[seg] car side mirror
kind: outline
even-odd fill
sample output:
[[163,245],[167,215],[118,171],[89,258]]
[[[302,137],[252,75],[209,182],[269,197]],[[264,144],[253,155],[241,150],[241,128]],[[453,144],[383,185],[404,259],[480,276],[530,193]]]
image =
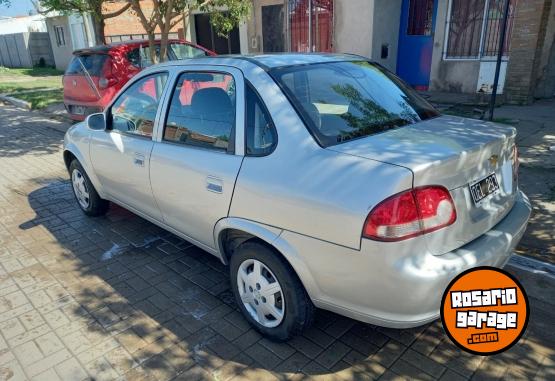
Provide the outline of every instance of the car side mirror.
[[88,116],[86,120],[86,123],[89,128],[93,130],[105,130],[107,125],[106,122],[104,113],[96,113]]

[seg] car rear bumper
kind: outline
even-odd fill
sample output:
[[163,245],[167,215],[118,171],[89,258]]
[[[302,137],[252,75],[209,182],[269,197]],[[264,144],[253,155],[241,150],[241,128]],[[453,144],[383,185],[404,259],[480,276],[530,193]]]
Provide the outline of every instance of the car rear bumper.
[[[70,100],[64,99],[64,104],[65,108],[69,115],[71,119],[81,121],[85,119],[88,115],[99,112],[103,112],[104,106],[100,102],[88,103],[78,102]],[[75,113],[76,108],[82,108],[83,112],[81,113]]]
[[441,299],[445,288],[454,277],[467,269],[479,266],[503,267],[509,259],[515,247],[524,234],[531,211],[530,200],[520,191],[516,202],[507,216],[489,231],[478,238],[454,251],[439,255],[430,254],[424,239],[417,239],[386,243],[362,239],[360,251],[347,248],[289,232],[283,232],[275,243],[277,247],[289,248],[288,257],[316,306],[368,323],[395,328],[407,328],[421,325],[438,318]]

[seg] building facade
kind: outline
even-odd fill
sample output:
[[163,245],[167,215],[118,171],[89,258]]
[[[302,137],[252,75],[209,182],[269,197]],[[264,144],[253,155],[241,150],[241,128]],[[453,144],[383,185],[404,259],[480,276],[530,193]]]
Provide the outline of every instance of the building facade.
[[65,70],[72,58],[72,52],[75,50],[95,46],[95,41],[94,30],[91,17],[88,15],[73,14],[67,15],[52,13],[47,16],[46,21],[47,30],[54,55],[55,67],[60,70]]
[[[225,53],[252,53],[290,51],[308,52],[315,51],[352,53],[368,57],[393,71],[417,89],[482,95],[492,93],[497,58],[502,30],[506,0],[254,0],[252,14],[244,25],[239,26],[231,37],[234,49],[221,51]],[[509,11],[497,92],[510,102],[527,103],[538,97],[552,97],[555,93],[555,0],[509,0]],[[206,43],[197,26],[200,15],[192,15],[184,27],[186,36],[201,44]]]
[[[194,12],[172,31],[172,37],[181,37],[204,46],[220,54],[242,54],[290,51],[297,52],[333,52],[352,53],[368,57],[391,70],[417,89],[482,95],[491,93],[502,30],[505,3],[509,1],[509,10],[498,89],[509,102],[526,103],[537,97],[552,97],[555,93],[555,0],[254,0],[251,12],[246,22],[236,28],[224,39],[212,30],[209,14]],[[125,13],[118,17],[107,20],[105,32],[108,41],[144,37],[142,28],[135,15]]]

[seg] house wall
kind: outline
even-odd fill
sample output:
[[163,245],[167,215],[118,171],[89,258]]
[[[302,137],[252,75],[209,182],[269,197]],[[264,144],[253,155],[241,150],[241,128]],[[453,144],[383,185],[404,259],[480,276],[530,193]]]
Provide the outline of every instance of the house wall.
[[555,96],[555,3],[553,0],[550,5],[550,12],[546,26],[545,39],[541,55],[536,82],[536,87],[534,96],[537,98],[546,98]]
[[[139,20],[138,16],[134,14],[130,8],[120,15],[116,17],[110,18],[105,20],[105,36],[111,36],[135,34],[142,34],[146,33],[142,25]],[[111,13],[121,9],[123,3],[119,2],[104,2],[103,6],[105,13]],[[140,3],[144,13],[147,18],[149,17],[152,11],[152,0],[142,0]],[[177,33],[179,29],[183,27],[182,23],[179,23],[169,31]],[[156,33],[161,32],[157,26]]]
[[24,67],[29,68],[39,64],[42,57],[46,66],[54,66],[54,61],[49,39],[48,33],[44,32],[26,32],[6,35],[0,35],[0,66],[13,67]]
[[[540,68],[546,35],[549,23],[549,19],[552,0],[528,0],[526,1],[520,1],[516,10],[514,30],[511,45],[511,55],[507,71],[506,98],[509,102],[516,103],[530,103],[533,99],[537,77],[541,72]],[[553,33],[552,27],[551,25],[551,33]]]
[[46,66],[54,66],[55,64],[53,53],[50,41],[49,34],[45,32],[30,32],[28,40],[28,49],[30,54],[31,60],[33,65],[39,65],[42,57]]
[[30,16],[25,16],[0,19],[0,35],[7,34],[12,34],[30,32],[46,32],[45,16],[41,15],[34,15]]
[[[57,16],[53,17],[49,17],[46,21],[49,36],[54,58],[56,68],[60,70],[65,70],[71,60],[73,49],[71,38],[71,32],[70,30],[67,16]],[[62,26],[64,29],[65,45],[58,46],[56,39],[56,36],[54,28],[56,26]]]
[[[401,13],[402,0],[375,0],[372,39],[372,49],[371,58],[382,65],[395,73],[397,64],[397,55],[399,35],[399,25]],[[382,45],[388,45],[388,58],[381,58]]]
[[[371,57],[373,52],[373,27],[375,0],[334,0],[334,48],[335,52],[344,53],[351,53]],[[399,18],[393,21],[398,31]]]
[[445,40],[448,11],[448,0],[439,0],[435,25],[434,40],[429,89],[432,91],[440,91],[462,93],[475,93],[476,91],[480,65],[480,60],[444,60],[443,55]]

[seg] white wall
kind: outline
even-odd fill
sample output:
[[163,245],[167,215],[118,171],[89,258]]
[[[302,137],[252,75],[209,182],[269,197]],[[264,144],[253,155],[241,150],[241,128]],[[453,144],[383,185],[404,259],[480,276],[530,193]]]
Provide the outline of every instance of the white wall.
[[373,49],[372,45],[373,39],[372,40],[375,0],[334,0],[334,50],[339,53],[352,53],[368,57],[372,56]]
[[[47,20],[48,31],[54,56],[55,64],[56,68],[64,71],[72,58],[73,47],[70,29],[68,21],[68,16],[56,16],[54,17],[49,17]],[[57,45],[55,30],[53,29],[57,26],[60,26],[64,28],[65,45],[60,46]]]
[[[372,51],[371,58],[385,67],[394,72],[396,71],[400,21],[402,4],[402,0],[375,0],[373,29],[372,36]],[[381,58],[382,45],[388,45],[388,54],[387,58]]]
[[47,30],[45,21],[45,17],[42,15],[34,15],[32,16],[28,16],[13,18],[15,17],[7,18],[0,18],[0,35],[9,34],[21,33],[28,32],[46,32]]

